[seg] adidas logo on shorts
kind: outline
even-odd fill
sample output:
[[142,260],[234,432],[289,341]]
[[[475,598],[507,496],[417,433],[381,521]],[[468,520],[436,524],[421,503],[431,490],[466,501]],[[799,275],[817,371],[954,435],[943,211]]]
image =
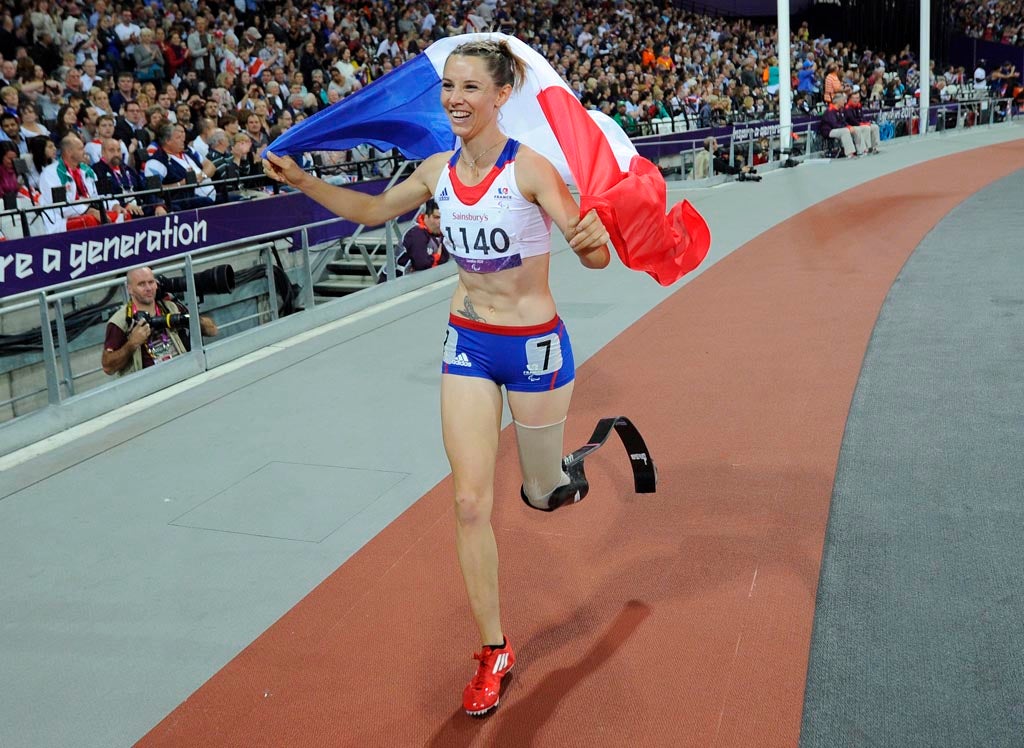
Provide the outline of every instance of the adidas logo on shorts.
[[445,361],[448,365],[452,366],[471,367],[472,365],[466,353],[462,352],[457,355],[449,361]]

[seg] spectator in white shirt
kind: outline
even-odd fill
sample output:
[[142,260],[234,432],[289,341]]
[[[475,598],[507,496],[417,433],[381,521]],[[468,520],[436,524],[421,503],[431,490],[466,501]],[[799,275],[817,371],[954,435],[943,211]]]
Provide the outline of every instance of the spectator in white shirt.
[[124,9],[121,14],[121,20],[114,28],[115,33],[121,41],[124,46],[124,54],[130,58],[134,51],[134,45],[140,40],[141,30],[139,26],[133,22],[132,10]]

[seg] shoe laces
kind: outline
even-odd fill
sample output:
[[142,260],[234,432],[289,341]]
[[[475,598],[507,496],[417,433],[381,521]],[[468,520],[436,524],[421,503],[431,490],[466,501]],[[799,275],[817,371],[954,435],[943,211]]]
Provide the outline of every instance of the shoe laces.
[[478,661],[483,665],[487,664],[487,660],[492,657],[496,653],[502,650],[499,648],[494,648],[485,646],[481,651],[473,654],[473,658]]

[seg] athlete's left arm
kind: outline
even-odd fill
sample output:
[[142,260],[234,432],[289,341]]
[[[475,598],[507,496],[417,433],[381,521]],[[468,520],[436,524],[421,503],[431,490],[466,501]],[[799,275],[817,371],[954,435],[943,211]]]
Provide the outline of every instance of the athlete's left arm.
[[548,160],[528,147],[520,146],[516,159],[516,180],[520,191],[526,199],[540,206],[552,219],[559,228],[584,266],[598,269],[606,267],[611,259],[608,246],[609,234],[595,211],[591,210],[580,219],[578,206],[558,172]]

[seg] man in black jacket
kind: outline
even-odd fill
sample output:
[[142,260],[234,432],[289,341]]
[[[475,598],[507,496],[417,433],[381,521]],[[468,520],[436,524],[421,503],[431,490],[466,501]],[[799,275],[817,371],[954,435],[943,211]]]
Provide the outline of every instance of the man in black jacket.
[[[443,244],[440,223],[440,212],[437,203],[432,199],[428,199],[424,206],[424,210],[417,218],[416,224],[403,235],[402,246],[396,250],[396,276],[400,277],[405,274],[430,268],[447,262],[450,256]],[[385,272],[381,277],[381,282],[388,280]]]
[[855,91],[850,96],[844,110],[846,124],[854,128],[853,133],[854,140],[859,156],[868,153],[874,154],[879,152],[878,147],[880,140],[880,130],[878,125],[866,119],[862,114],[862,108],[859,92]]
[[[117,196],[144,190],[146,185],[139,173],[129,165],[122,163],[122,151],[121,142],[114,138],[108,138],[101,144],[101,160],[92,165],[97,177],[97,187],[100,194]],[[123,207],[133,216],[154,216],[167,215],[166,206],[157,194],[139,197],[131,196],[117,198]]]

